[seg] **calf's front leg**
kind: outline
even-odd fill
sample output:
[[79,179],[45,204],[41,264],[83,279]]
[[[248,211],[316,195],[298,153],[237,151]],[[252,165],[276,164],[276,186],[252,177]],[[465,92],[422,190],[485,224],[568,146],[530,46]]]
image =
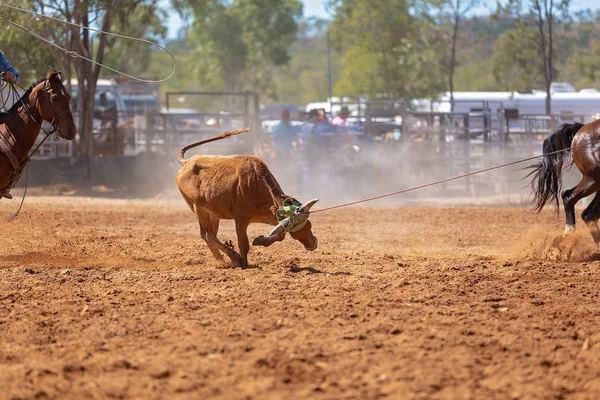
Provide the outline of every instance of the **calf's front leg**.
[[285,230],[278,230],[268,236],[261,235],[257,237],[253,240],[252,245],[257,246],[262,246],[267,247],[278,241],[283,241],[286,235]]
[[250,248],[247,232],[248,223],[243,219],[236,219],[235,222],[236,231],[238,243],[241,259],[241,268],[244,269],[248,267],[248,260],[247,256]]

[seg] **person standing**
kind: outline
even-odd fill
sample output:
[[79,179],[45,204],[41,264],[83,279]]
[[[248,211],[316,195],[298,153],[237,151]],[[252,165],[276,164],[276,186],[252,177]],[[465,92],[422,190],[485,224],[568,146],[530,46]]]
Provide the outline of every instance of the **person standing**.
[[332,125],[340,126],[344,126],[346,125],[346,121],[350,114],[348,107],[344,106],[338,114],[332,121]]
[[296,126],[292,125],[290,117],[290,110],[284,109],[281,113],[281,119],[279,123],[273,127],[272,133],[273,135],[273,145],[277,159],[284,157],[291,153],[296,143],[298,136],[298,130]]
[[291,121],[290,112],[287,108],[281,111],[281,121],[272,128],[272,141],[275,154],[274,170],[282,175],[285,180],[292,181],[297,181],[296,170],[296,156],[295,152],[298,144],[298,127],[293,125]]

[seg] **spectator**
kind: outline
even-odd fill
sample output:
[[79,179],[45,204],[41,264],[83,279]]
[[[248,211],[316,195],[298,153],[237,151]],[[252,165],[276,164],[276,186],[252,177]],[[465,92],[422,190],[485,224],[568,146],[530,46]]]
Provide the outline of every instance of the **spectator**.
[[[296,163],[296,147],[298,139],[298,127],[291,124],[289,109],[284,109],[281,113],[281,121],[272,128],[273,147],[275,152],[274,164],[271,166],[276,176],[290,183],[299,181],[298,170]],[[298,192],[297,185],[294,189]]]
[[289,110],[285,109],[281,113],[281,121],[273,127],[273,143],[276,153],[281,152],[288,152],[292,150],[297,139],[298,129],[294,126],[291,123]]
[[317,123],[319,119],[319,114],[317,109],[312,109],[308,112],[307,116],[306,121],[310,123]]
[[332,125],[342,126],[346,125],[346,121],[350,114],[348,107],[344,106],[338,114],[332,121]]
[[318,122],[324,124],[328,124],[329,122],[325,109],[322,108],[318,110]]

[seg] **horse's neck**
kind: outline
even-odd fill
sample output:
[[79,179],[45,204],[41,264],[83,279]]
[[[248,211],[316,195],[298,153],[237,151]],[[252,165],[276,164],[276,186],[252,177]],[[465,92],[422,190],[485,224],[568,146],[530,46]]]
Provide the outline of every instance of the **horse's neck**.
[[8,119],[5,123],[6,126],[10,132],[14,137],[15,143],[11,150],[18,159],[22,162],[26,159],[38,136],[41,128],[40,124],[42,120],[40,115],[36,108],[29,103],[24,105],[19,108],[15,116]]

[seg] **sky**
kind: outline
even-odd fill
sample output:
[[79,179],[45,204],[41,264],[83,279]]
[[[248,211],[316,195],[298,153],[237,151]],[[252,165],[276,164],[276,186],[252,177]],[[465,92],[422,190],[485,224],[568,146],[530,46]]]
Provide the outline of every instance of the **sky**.
[[[315,16],[323,18],[328,18],[330,17],[325,8],[326,0],[302,0],[304,7],[304,12],[305,16]],[[576,11],[586,9],[600,9],[600,0],[571,0],[570,11]],[[175,12],[170,12],[168,38],[176,38],[177,32],[182,25],[182,21]],[[491,12],[495,8],[496,0],[481,0],[482,4],[473,11],[474,14],[486,14]],[[161,0],[165,7],[165,8],[169,8],[169,0]]]
[[[323,18],[328,18],[329,16],[325,9],[325,2],[322,0],[302,0],[304,7],[304,12],[305,16],[317,16]],[[183,23],[179,17],[176,12],[169,11],[169,25],[168,38],[175,38],[177,35],[178,30],[179,30]],[[169,0],[161,0],[161,5],[166,9],[170,9]]]

